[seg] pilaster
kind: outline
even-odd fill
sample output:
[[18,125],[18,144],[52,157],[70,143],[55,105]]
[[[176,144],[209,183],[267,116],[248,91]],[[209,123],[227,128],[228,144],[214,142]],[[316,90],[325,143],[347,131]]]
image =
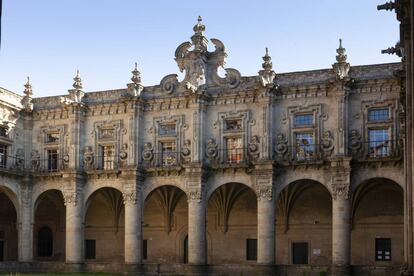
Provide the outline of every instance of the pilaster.
[[350,215],[351,206],[350,193],[350,158],[342,158],[331,161],[331,168],[332,169],[331,176],[332,206],[332,275],[342,276],[346,275],[350,275]]
[[83,216],[84,212],[83,195],[83,190],[84,180],[83,176],[77,173],[63,174],[63,185],[62,189],[63,193],[64,203],[66,207],[66,263],[73,264],[80,264],[84,262],[84,229]]
[[256,177],[256,186],[257,202],[258,206],[257,211],[258,220],[257,231],[258,240],[257,247],[257,263],[264,265],[275,265],[275,201],[273,181],[273,166],[271,162],[267,162],[259,165],[256,165],[254,173]]

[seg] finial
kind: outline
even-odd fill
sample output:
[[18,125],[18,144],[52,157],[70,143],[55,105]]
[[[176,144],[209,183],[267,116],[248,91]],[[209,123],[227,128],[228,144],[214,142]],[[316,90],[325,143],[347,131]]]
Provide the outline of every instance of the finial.
[[347,61],[347,55],[345,54],[346,50],[342,45],[342,40],[340,37],[339,42],[339,46],[337,50],[335,51],[337,52],[336,59],[337,62],[332,65],[338,79],[342,80],[343,79],[348,77],[348,74],[350,69],[350,65]]
[[131,72],[133,75],[131,79],[134,84],[136,84],[136,85],[141,83],[140,71],[139,73],[137,62],[135,62],[135,67],[133,71]]
[[83,88],[82,81],[80,76],[79,69],[77,69],[77,71],[76,76],[72,79],[74,80],[73,87],[77,90],[81,90]]
[[346,50],[347,49],[343,48],[342,44],[342,40],[340,37],[339,42],[339,47],[336,51],[338,55],[336,57],[337,62],[340,63],[345,63],[347,59],[347,55],[345,54]]
[[269,55],[268,49],[269,48],[265,47],[265,56],[262,57],[262,58],[264,62],[262,64],[262,68],[265,70],[272,70],[272,64],[271,57]]
[[24,84],[25,89],[24,91],[25,95],[30,96],[32,95],[32,86],[30,82],[30,78],[28,75],[27,80],[27,81],[25,85]]
[[263,87],[268,87],[272,86],[273,87],[275,85],[274,82],[276,75],[272,68],[272,61],[267,47],[265,47],[265,54],[262,58],[264,62],[262,64],[262,68],[264,69],[259,71],[259,77]]
[[197,23],[193,28],[194,32],[197,34],[203,34],[204,30],[205,32],[205,27],[202,23],[202,17],[200,16],[198,16]]

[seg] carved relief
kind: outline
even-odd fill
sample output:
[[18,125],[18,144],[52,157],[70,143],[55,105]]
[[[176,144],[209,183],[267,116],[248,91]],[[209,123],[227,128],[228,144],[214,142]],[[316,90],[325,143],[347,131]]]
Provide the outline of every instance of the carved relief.
[[20,170],[24,169],[25,165],[24,150],[25,149],[19,148],[16,151],[16,158],[15,165],[16,169]]
[[256,185],[256,188],[257,198],[259,201],[263,199],[264,200],[272,200],[273,192],[273,187],[269,185]]
[[94,163],[94,153],[91,146],[86,146],[84,152],[84,156],[83,160],[85,165],[85,168],[89,169],[90,167],[91,169]]
[[188,202],[192,201],[201,202],[202,196],[202,192],[199,190],[192,190],[187,192],[188,196]]
[[206,154],[208,158],[208,159],[213,160],[217,159],[218,155],[218,145],[215,139],[214,138],[210,138],[209,140],[208,138],[207,145]]
[[40,166],[40,155],[38,150],[32,150],[31,157],[31,161],[32,159],[31,164],[32,170],[36,170],[35,171],[39,170]]
[[189,162],[191,158],[191,141],[188,139],[187,138],[184,142],[183,147],[182,145],[181,155],[184,161]]
[[75,205],[77,205],[79,198],[79,191],[74,191],[68,190],[70,191],[65,191],[63,192],[64,204],[65,206],[70,204]]
[[332,154],[334,147],[334,140],[332,132],[328,130],[325,130],[323,133],[321,141],[321,148],[325,156],[329,156]]
[[260,156],[259,144],[260,144],[259,138],[257,135],[253,135],[255,136],[252,136],[250,143],[249,141],[248,150],[249,155],[253,160],[257,160]]
[[362,146],[362,138],[360,133],[355,129],[354,129],[350,131],[349,144],[349,148],[352,154],[356,154],[361,150]]
[[124,167],[126,164],[127,159],[128,155],[128,144],[124,143],[121,148],[121,149],[119,156],[120,162],[121,167]]
[[288,141],[285,135],[281,133],[280,132],[277,136],[276,143],[275,151],[278,157],[285,157],[288,152]]
[[160,84],[161,88],[162,91],[168,93],[166,94],[170,94],[174,92],[178,85],[178,79],[176,74],[171,74],[166,76],[161,80]]
[[137,202],[137,192],[134,190],[125,190],[122,192],[123,200],[124,204],[127,205],[135,205]]
[[151,143],[149,142],[148,142],[144,144],[143,156],[143,160],[145,161],[149,161],[153,160],[154,155],[153,151],[153,147]]
[[331,186],[332,192],[332,196],[334,200],[341,199],[349,199],[350,186],[349,179],[349,175],[347,174],[339,174],[341,175],[336,175],[332,176],[332,182]]

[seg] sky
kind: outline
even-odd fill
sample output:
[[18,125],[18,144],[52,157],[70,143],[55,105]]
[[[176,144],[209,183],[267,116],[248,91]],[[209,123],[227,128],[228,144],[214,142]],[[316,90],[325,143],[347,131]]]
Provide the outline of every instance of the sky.
[[80,70],[85,91],[111,90],[125,87],[130,81],[134,63],[138,62],[143,85],[157,85],[165,75],[176,73],[183,79],[174,60],[174,51],[183,41],[188,41],[193,33],[192,29],[200,14],[206,27],[205,37],[220,39],[226,47],[228,54],[226,68],[237,68],[243,76],[258,75],[266,46],[268,47],[276,73],[330,68],[335,61],[338,38],[342,38],[351,65],[375,64],[400,61],[396,55],[382,55],[380,50],[395,45],[399,38],[398,23],[393,12],[377,11],[376,6],[386,0],[288,0],[211,0],[197,1],[191,0],[169,1],[154,0],[148,1],[124,0],[3,0],[2,41],[0,52],[0,87],[22,94],[26,77],[30,76],[35,97],[67,94],[67,90],[72,88],[73,80],[76,70]]

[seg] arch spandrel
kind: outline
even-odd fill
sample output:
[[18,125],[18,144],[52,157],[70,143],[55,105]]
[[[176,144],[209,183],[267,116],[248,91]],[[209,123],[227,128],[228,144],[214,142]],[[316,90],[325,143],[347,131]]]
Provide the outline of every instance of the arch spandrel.
[[365,183],[371,179],[380,178],[387,179],[395,183],[400,186],[403,190],[405,189],[403,184],[404,182],[404,175],[402,169],[398,169],[394,167],[389,168],[383,167],[378,169],[366,168],[368,169],[362,168],[357,170],[353,170],[351,174],[351,188],[352,192],[355,192],[361,184]]
[[212,194],[219,188],[224,185],[231,183],[236,183],[247,186],[248,187],[257,195],[257,193],[255,187],[255,182],[252,178],[252,176],[243,175],[235,174],[228,174],[230,175],[224,174],[217,174],[219,175],[215,175],[207,182],[206,191],[206,200],[208,201],[211,197]]
[[122,183],[117,181],[110,182],[104,181],[105,182],[87,183],[83,189],[83,200],[85,205],[83,206],[87,206],[87,204],[93,194],[99,190],[105,188],[112,188],[122,193]]
[[144,202],[153,191],[163,186],[173,186],[181,190],[188,196],[187,192],[186,191],[186,181],[181,178],[165,178],[165,181],[164,179],[160,181],[160,179],[145,179],[145,180],[142,192],[142,198]]

